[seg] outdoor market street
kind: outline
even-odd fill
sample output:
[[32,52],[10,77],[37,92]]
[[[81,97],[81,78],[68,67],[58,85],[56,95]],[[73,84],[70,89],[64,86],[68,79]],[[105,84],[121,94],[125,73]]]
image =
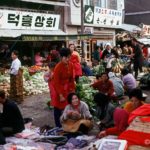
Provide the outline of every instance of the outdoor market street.
[[[55,126],[54,121],[53,114],[53,110],[49,110],[49,109],[46,104],[49,99],[49,93],[44,93],[42,94],[29,96],[25,98],[24,102],[21,104],[19,104],[19,107],[22,113],[24,118],[27,117],[33,118],[33,124],[36,126],[40,127],[44,125]],[[148,96],[146,100],[148,102],[150,102],[150,90],[144,90],[144,93],[148,95]]]

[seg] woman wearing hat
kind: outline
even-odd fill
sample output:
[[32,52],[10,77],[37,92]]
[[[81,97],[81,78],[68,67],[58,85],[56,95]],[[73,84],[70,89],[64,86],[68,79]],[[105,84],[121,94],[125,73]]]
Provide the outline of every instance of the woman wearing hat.
[[76,93],[70,93],[68,96],[68,104],[65,108],[63,113],[61,117],[62,126],[64,130],[64,131],[73,132],[80,131],[85,133],[86,132],[92,127],[92,121],[91,123],[92,115],[90,113],[88,106],[85,102],[79,100],[79,99]]

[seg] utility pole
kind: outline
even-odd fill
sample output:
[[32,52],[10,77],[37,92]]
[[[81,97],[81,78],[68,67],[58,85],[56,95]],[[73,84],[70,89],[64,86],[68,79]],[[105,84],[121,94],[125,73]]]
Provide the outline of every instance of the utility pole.
[[[83,1],[85,0],[81,0],[81,37],[82,39],[82,35],[84,34],[84,2]],[[84,59],[84,41],[85,40],[81,39],[81,44],[82,56]]]

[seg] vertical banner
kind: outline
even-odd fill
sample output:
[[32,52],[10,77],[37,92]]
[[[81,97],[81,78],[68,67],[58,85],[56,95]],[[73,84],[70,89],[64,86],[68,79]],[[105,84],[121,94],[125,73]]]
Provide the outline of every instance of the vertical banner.
[[93,24],[94,18],[94,7],[93,6],[89,6],[85,5],[85,9],[84,18],[84,22],[89,24]]

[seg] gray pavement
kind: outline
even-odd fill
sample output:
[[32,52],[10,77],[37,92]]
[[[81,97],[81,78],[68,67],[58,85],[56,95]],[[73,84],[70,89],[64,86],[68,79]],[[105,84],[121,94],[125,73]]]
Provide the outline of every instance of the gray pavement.
[[44,93],[42,94],[29,96],[25,98],[24,102],[21,104],[19,104],[19,107],[21,111],[24,118],[27,117],[33,118],[33,124],[40,127],[44,125],[47,125],[54,126],[54,124],[53,111],[48,108],[46,103],[49,99],[49,93]]

